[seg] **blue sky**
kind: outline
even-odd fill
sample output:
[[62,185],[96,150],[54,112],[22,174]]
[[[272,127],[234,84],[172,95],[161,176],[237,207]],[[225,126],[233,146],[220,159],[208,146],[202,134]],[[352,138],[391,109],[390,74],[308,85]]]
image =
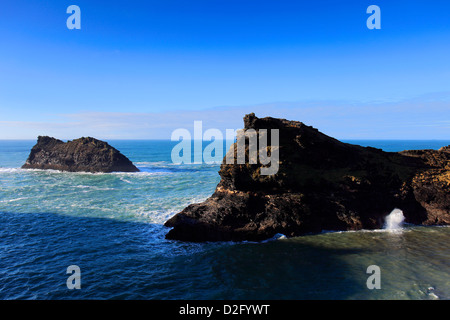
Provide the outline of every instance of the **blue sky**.
[[[235,0],[181,1],[81,1],[7,0],[0,3],[0,139],[34,139],[38,135],[48,134],[64,139],[90,135],[100,138],[148,138],[169,139],[171,130],[180,127],[192,128],[194,120],[204,120],[205,126],[223,128],[240,128],[244,114],[253,111],[259,116],[277,116],[302,121],[338,138],[446,139],[450,139],[450,1],[324,1],[271,1]],[[73,3],[81,8],[81,30],[68,30],[66,26],[66,8]],[[368,30],[366,8],[373,3],[381,8],[381,30]]]

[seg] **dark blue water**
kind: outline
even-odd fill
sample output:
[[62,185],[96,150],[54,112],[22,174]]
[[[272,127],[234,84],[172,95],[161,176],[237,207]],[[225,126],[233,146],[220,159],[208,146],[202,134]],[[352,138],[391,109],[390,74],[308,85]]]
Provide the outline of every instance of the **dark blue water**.
[[[196,164],[186,165],[174,165],[169,158],[174,141],[109,141],[112,145],[129,157],[143,172],[135,173],[91,174],[18,169],[25,161],[35,141],[0,141],[0,299],[438,299],[450,299],[450,229],[446,227],[427,227],[405,226],[400,232],[370,231],[330,233],[256,243],[215,243],[195,244],[164,240],[167,229],[162,223],[191,203],[201,201],[211,195],[220,179],[217,165]],[[357,144],[368,145],[390,151],[429,148],[438,149],[450,141],[348,141]],[[382,271],[382,290],[369,290],[366,285],[368,265],[379,265]],[[71,265],[79,265],[81,272],[81,289],[68,290],[66,269]]]

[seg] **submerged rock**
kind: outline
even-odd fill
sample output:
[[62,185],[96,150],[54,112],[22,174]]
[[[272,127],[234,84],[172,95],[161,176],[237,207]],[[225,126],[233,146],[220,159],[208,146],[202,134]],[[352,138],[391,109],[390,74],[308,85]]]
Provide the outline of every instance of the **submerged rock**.
[[[395,208],[402,209],[407,223],[430,225],[450,225],[450,146],[435,150],[385,152],[379,149],[343,143],[320,132],[316,129],[300,122],[268,117],[258,118],[251,114],[244,117],[245,130],[279,129],[279,170],[275,175],[265,176],[260,174],[261,164],[222,164],[219,172],[221,179],[213,195],[204,202],[190,205],[166,222],[165,226],[173,228],[166,234],[167,239],[190,241],[233,241],[269,239],[277,234],[295,236],[327,230],[353,230],[382,228],[386,216]],[[246,160],[249,151],[246,145]],[[236,152],[237,145],[232,146]]]
[[113,172],[137,172],[139,171],[128,158],[107,143],[90,137],[85,137],[66,142],[47,136],[39,136],[37,144],[32,148],[29,156],[22,168],[27,169],[50,169],[73,172],[102,172],[106,173]]

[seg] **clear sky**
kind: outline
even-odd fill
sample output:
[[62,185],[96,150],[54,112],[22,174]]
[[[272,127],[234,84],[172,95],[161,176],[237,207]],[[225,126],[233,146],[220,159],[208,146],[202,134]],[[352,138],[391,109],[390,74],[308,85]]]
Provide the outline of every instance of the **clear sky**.
[[[450,1],[382,0],[331,1],[233,0],[86,1],[2,0],[0,7],[0,139],[32,139],[45,134],[67,139],[90,135],[100,138],[150,138],[169,139],[171,130],[180,127],[192,128],[194,120],[203,120],[206,126],[240,128],[244,113],[253,111],[259,116],[276,116],[302,121],[338,138],[450,139]],[[66,8],[73,3],[81,8],[81,30],[68,30]],[[369,30],[366,25],[368,5],[377,4],[381,10],[381,30]]]

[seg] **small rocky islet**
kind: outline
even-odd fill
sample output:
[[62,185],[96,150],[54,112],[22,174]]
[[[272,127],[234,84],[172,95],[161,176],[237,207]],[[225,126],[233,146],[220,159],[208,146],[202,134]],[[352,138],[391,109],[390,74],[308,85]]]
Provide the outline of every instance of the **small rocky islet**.
[[66,142],[47,136],[39,136],[37,143],[31,150],[28,158],[22,168],[25,169],[49,169],[72,172],[108,173],[113,172],[139,172],[139,169],[125,156],[106,142],[90,137],[84,137]]

